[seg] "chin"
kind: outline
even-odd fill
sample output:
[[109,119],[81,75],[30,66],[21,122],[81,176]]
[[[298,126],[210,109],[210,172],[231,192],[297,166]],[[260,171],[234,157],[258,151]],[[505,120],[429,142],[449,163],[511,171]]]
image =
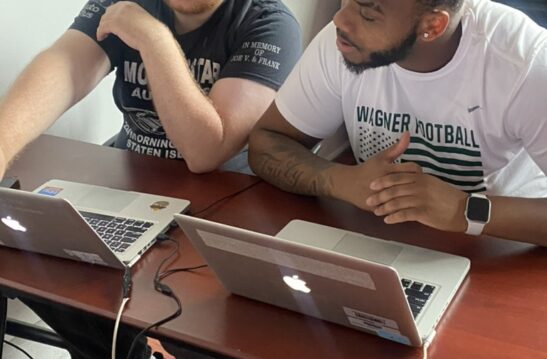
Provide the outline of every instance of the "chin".
[[355,52],[351,54],[345,53],[347,54],[342,54],[342,56],[346,62],[348,62],[354,64],[359,64],[370,61],[369,60],[369,58],[355,53],[357,52]]
[[224,0],[164,0],[167,5],[172,9],[180,13],[192,15],[196,15],[200,14],[205,13],[214,9],[220,5]]
[[[364,64],[368,64],[370,61],[370,57],[361,55],[362,54],[342,54],[345,63],[354,65],[356,66]],[[353,55],[355,56],[350,56]]]

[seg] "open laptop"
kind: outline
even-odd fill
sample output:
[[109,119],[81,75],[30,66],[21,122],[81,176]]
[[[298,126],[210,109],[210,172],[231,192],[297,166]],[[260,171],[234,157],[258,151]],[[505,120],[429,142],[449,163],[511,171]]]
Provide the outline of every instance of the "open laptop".
[[155,241],[158,235],[168,230],[174,213],[180,213],[186,210],[190,203],[186,200],[148,194],[113,189],[104,187],[52,179],[31,192],[4,188],[0,188],[0,245],[117,268],[131,267]]
[[392,242],[334,228],[297,220],[291,222],[275,237],[184,215],[174,215],[177,222],[226,288],[230,292],[370,333],[410,346],[422,346],[426,339],[430,341],[435,333],[435,327],[467,274],[471,263],[468,259],[401,243]]

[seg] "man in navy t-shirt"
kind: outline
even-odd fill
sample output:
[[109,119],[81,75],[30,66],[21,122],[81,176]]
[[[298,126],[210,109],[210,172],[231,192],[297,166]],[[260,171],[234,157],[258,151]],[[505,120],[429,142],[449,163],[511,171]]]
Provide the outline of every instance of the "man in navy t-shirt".
[[[205,172],[220,167],[240,169],[245,167],[233,160],[246,144],[250,130],[272,101],[276,92],[298,59],[301,49],[300,30],[296,20],[280,0],[89,0],[69,29],[50,47],[33,60],[0,103],[0,179],[8,164],[21,149],[54,122],[61,114],[88,94],[110,71],[115,71],[114,99],[124,118],[123,126],[115,142],[115,146],[144,154],[171,159],[184,159],[192,172]],[[35,311],[66,340],[73,358],[104,358],[109,356],[113,325],[112,321],[67,308],[51,308],[46,304],[24,300]],[[125,357],[135,333],[122,325],[118,342],[118,357]]]
[[89,0],[67,32],[50,48],[38,56],[18,79],[0,106],[0,176],[10,161],[22,148],[56,120],[61,114],[85,96],[111,71],[115,71],[114,99],[124,118],[123,125],[114,146],[145,154],[170,159],[184,159],[192,172],[205,172],[218,168],[239,153],[245,145],[251,128],[272,101],[276,92],[298,59],[301,49],[300,29],[296,20],[280,0]]

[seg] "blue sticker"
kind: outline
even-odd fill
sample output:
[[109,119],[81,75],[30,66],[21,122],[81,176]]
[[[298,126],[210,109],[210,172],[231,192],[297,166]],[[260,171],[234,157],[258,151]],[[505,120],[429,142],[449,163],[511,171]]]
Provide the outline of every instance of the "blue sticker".
[[383,330],[379,330],[377,333],[380,337],[397,342],[403,344],[407,345],[411,345],[410,340],[405,336],[391,332],[390,332]]
[[45,187],[38,192],[38,193],[44,195],[51,196],[55,196],[60,193],[63,189],[62,188],[52,187]]

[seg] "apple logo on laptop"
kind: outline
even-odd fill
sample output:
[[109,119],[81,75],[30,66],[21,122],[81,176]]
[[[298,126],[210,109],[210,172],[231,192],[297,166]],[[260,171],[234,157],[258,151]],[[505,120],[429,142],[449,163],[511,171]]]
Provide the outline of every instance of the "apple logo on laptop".
[[310,293],[311,289],[309,288],[304,280],[301,279],[296,275],[291,276],[284,276],[283,279],[286,284],[293,290],[305,293]]
[[12,229],[16,231],[25,232],[28,230],[17,221],[18,220],[13,219],[9,216],[6,217],[1,219],[2,222],[7,226]]

